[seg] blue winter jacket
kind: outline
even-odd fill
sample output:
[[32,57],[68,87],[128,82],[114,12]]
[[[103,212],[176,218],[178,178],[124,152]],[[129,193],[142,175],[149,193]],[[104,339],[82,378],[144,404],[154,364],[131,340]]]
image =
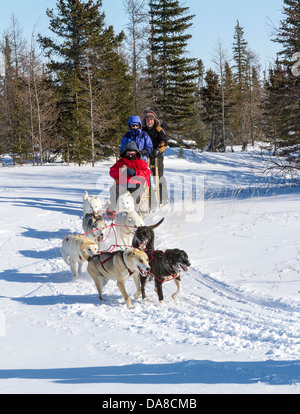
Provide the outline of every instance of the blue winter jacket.
[[120,146],[120,156],[124,151],[124,147],[130,142],[135,142],[140,152],[144,150],[148,151],[147,152],[147,156],[143,154],[143,159],[148,162],[148,158],[153,151],[153,144],[151,139],[148,133],[142,130],[142,124],[141,119],[137,116],[132,116],[129,120],[128,125],[130,126],[131,123],[140,123],[140,128],[135,131],[131,129],[125,135],[122,139]]

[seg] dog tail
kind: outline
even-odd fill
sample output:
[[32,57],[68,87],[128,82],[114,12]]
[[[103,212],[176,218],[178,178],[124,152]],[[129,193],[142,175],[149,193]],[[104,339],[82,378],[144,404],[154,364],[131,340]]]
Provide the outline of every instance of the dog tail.
[[163,218],[163,219],[158,222],[158,223],[154,225],[150,225],[149,227],[154,230],[155,229],[158,227],[164,222],[165,218]]

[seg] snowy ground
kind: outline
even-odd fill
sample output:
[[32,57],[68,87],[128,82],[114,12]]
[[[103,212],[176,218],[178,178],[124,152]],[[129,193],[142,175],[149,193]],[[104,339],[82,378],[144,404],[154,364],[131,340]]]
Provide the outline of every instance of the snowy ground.
[[[162,249],[178,247],[187,251],[192,262],[191,270],[183,278],[183,294],[177,302],[170,300],[176,285],[172,282],[164,285],[165,303],[159,304],[151,282],[147,286],[148,301],[133,301],[134,310],[128,311],[116,285],[111,281],[105,288],[106,301],[100,304],[93,282],[85,271],[77,282],[60,256],[61,241],[67,234],[83,232],[81,226],[83,193],[86,188],[91,194],[106,195],[111,182],[107,172],[113,160],[101,163],[96,168],[54,165],[42,167],[0,168],[0,393],[57,393],[144,394],[257,393],[300,393],[300,325],[299,321],[300,301],[300,189],[275,185],[262,177],[261,162],[248,153],[198,154],[187,151],[184,159],[177,159],[176,150],[168,150],[165,163],[167,181],[177,183],[184,175],[188,187],[191,175],[205,183],[204,210],[197,211],[197,216],[189,216],[185,210],[171,211],[168,206],[146,218],[149,224],[165,216],[165,222],[156,231],[156,247]],[[132,298],[135,289],[131,281],[126,284]]]

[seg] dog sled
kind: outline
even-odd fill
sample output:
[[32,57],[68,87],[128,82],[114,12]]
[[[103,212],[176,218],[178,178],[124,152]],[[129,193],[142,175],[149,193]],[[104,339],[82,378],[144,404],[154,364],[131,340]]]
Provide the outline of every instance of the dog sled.
[[[160,191],[161,193],[159,176],[158,167],[158,160],[156,156],[154,159],[154,166],[149,160],[150,167],[153,172],[153,169],[155,173],[153,177],[154,179],[154,193],[156,197],[156,202],[159,209],[161,208],[161,196]],[[150,195],[149,197],[149,204],[150,202]]]
[[142,177],[136,177],[136,178],[141,178],[139,184],[130,186],[118,185],[115,181],[110,190],[110,195],[105,207],[107,216],[114,219],[118,210],[118,200],[120,196],[129,191],[135,202],[135,210],[139,212],[143,215],[148,215],[151,211],[155,211],[163,207],[162,198],[162,186],[160,182],[157,157],[148,161],[149,168],[155,173],[150,176],[150,188]]

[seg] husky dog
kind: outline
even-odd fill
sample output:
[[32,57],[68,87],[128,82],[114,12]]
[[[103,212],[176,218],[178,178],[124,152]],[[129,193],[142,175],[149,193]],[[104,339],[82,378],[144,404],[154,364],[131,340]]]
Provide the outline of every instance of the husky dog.
[[83,199],[83,216],[85,216],[87,214],[101,215],[102,211],[102,204],[100,200],[97,196],[89,196],[88,192],[86,190]]
[[[76,279],[78,278],[78,273],[81,273],[83,263],[96,254],[98,250],[98,245],[94,243],[91,239],[81,236],[70,235],[63,240],[61,248],[61,253],[64,260],[70,267],[73,274]],[[78,265],[78,271],[77,268],[77,263]]]
[[135,233],[132,242],[132,246],[136,248],[141,248],[146,251],[152,251],[155,249],[154,245],[155,239],[155,235],[154,230],[162,224],[164,220],[164,219],[160,220],[157,224],[148,226],[144,226],[138,227],[138,228]]
[[132,242],[136,229],[144,225],[144,220],[138,212],[134,211],[122,211],[117,214],[115,220],[117,240],[119,245],[128,247],[132,245]]
[[84,232],[86,233],[86,237],[90,238],[92,240],[97,244],[98,244],[98,251],[100,252],[102,247],[102,243],[107,230],[106,227],[107,227],[104,219],[102,215],[95,215],[92,213],[84,215],[82,223]]
[[150,270],[148,258],[144,250],[131,248],[124,251],[118,251],[114,253],[104,253],[90,258],[87,270],[90,275],[93,279],[96,285],[99,295],[99,299],[103,301],[103,293],[102,295],[103,288],[109,280],[115,280],[125,300],[126,304],[129,309],[133,308],[131,301],[125,289],[125,281],[131,276],[133,276],[136,285],[137,291],[135,298],[139,297],[141,293],[140,280],[140,274],[144,279]]
[[[189,267],[191,266],[187,253],[185,251],[177,249],[169,249],[164,252],[162,251],[152,251],[148,253],[149,261],[151,269],[151,273],[155,278],[155,289],[158,295],[159,301],[162,302],[164,298],[163,295],[163,283],[169,281],[174,280],[177,287],[177,291],[172,295],[173,300],[176,300],[182,292],[181,280],[180,275],[181,270],[187,272]],[[146,297],[145,290],[145,286],[148,278],[141,278],[141,286],[142,298],[145,299]]]
[[133,198],[129,191],[124,192],[126,193],[120,195],[117,201],[117,207],[116,211],[119,212],[123,211],[130,212],[135,210],[135,203]]

